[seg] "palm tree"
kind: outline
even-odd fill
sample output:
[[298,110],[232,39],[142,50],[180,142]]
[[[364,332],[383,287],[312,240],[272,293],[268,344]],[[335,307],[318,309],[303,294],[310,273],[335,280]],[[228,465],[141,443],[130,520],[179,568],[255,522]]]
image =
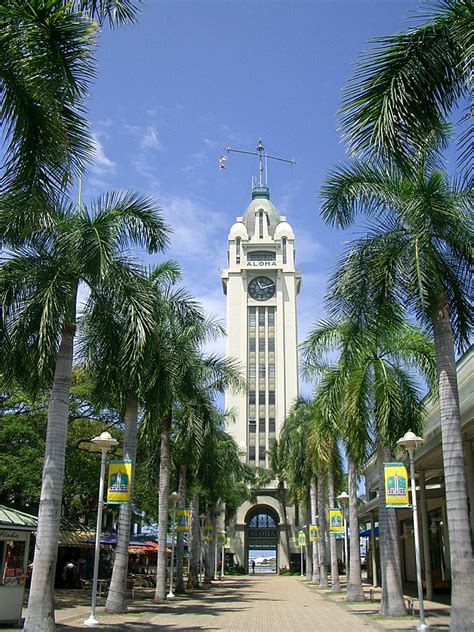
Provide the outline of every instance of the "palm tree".
[[[314,457],[308,447],[308,440],[313,420],[314,410],[311,401],[300,398],[293,404],[288,415],[283,424],[280,436],[280,446],[281,452],[284,457],[283,464],[283,470],[288,486],[289,493],[295,502],[302,502],[306,508],[308,496],[310,500],[310,521],[315,525],[318,512],[317,501],[317,484]],[[314,583],[320,583],[320,568],[317,542],[311,542],[311,555],[307,555],[307,568],[311,570],[310,580]]]
[[[338,425],[338,416],[335,409],[327,407],[332,394],[327,384],[320,383],[315,392],[315,396],[313,401],[314,411],[313,425],[310,431],[309,440],[310,449],[314,450],[320,464],[320,467],[326,478],[328,497],[328,504],[330,508],[335,507],[335,479],[339,479],[341,468],[341,458],[338,443],[341,434],[341,430]],[[340,592],[340,587],[335,533],[329,532],[331,563],[331,592]]]
[[[392,157],[407,167],[433,131],[442,129],[448,116],[464,99],[468,100],[465,119],[468,121],[472,112],[472,96],[470,85],[472,70],[472,23],[474,19],[474,8],[471,0],[439,0],[423,11],[424,21],[415,27],[392,36],[376,38],[373,42],[375,46],[359,60],[354,75],[343,92],[342,121],[343,135],[351,151],[356,154],[364,153],[377,157]],[[472,129],[468,129],[460,136],[465,160],[469,161],[472,142]]]
[[460,413],[454,347],[462,348],[468,341],[472,315],[470,300],[470,268],[472,260],[471,247],[473,236],[470,221],[471,191],[451,182],[432,154],[419,154],[410,175],[394,167],[389,168],[362,162],[353,162],[334,170],[323,188],[322,214],[325,221],[345,227],[353,223],[358,212],[364,212],[375,220],[369,236],[351,244],[345,260],[335,273],[330,305],[335,313],[358,314],[364,305],[370,304],[395,318],[403,304],[434,337],[441,416],[441,426],[451,562],[452,598],[452,625],[457,631],[471,627],[474,603],[465,596],[474,590],[474,577],[468,518]]
[[[154,370],[154,365],[150,363],[149,350],[159,322],[165,318],[170,311],[181,313],[193,309],[181,292],[173,293],[170,287],[180,279],[180,269],[174,261],[164,261],[146,274],[150,295],[154,301],[152,316],[156,325],[144,333],[147,339],[141,346],[139,355],[129,353],[130,345],[137,326],[120,307],[119,297],[104,293],[96,299],[92,308],[81,321],[81,334],[79,342],[79,357],[82,357],[94,388],[96,401],[124,411],[124,427],[123,458],[131,461],[132,471],[130,490],[130,502],[120,506],[117,541],[111,582],[106,601],[106,611],[117,613],[127,611],[128,546],[133,512],[133,486],[136,461],[137,428],[143,383],[146,383],[149,372]],[[141,307],[136,305],[136,311]]]
[[72,0],[65,2],[46,2],[42,0],[30,0],[26,4],[8,0],[3,2],[0,14],[0,28],[2,35],[0,42],[0,119],[5,136],[5,146],[0,187],[2,194],[1,220],[3,237],[19,244],[33,230],[52,224],[51,214],[55,204],[61,202],[74,177],[80,176],[86,163],[92,160],[94,147],[84,112],[90,82],[96,73],[93,55],[96,42],[97,20],[102,23],[106,18],[112,26],[135,21],[138,8],[133,0]]
[[[365,428],[365,433],[372,437],[377,449],[379,472],[379,518],[381,555],[383,562],[382,595],[380,613],[386,615],[400,615],[406,612],[402,591],[396,517],[385,506],[383,470],[383,462],[390,459],[390,451],[400,436],[411,427],[420,427],[423,413],[423,406],[419,390],[411,370],[416,367],[428,382],[434,378],[434,361],[431,344],[425,335],[412,326],[388,322],[366,314],[364,326],[357,325],[346,319],[340,322],[325,322],[310,333],[304,346],[306,362],[310,363],[312,354],[317,365],[323,349],[321,344],[326,341],[326,350],[333,348],[339,352],[339,379],[342,386],[341,413],[356,429]],[[351,543],[351,552],[358,549],[357,507],[355,503],[351,506],[351,529],[357,536]],[[355,469],[351,463],[351,483],[350,487],[352,498],[356,497]]]
[[143,244],[151,253],[161,249],[166,245],[166,227],[150,199],[131,193],[105,195],[88,209],[85,205],[77,210],[70,206],[54,209],[54,229],[38,234],[3,264],[0,288],[4,317],[4,344],[8,346],[12,374],[35,391],[45,385],[51,386],[48,410],[48,424],[34,568],[29,600],[29,611],[24,630],[54,630],[53,588],[61,505],[71,372],[73,360],[73,346],[76,327],[77,296],[80,283],[91,289],[86,311],[93,306],[97,293],[109,292],[121,297],[124,312],[137,328],[130,334],[129,351],[132,356],[139,352],[152,321],[152,302],[146,284],[130,260],[123,254],[127,243]]
[[290,544],[290,536],[287,511],[286,486],[284,472],[284,464],[285,460],[281,444],[276,438],[270,446],[269,459],[269,463],[273,476],[277,481],[277,493],[281,504],[284,521],[285,535],[288,561],[291,557]]
[[199,351],[199,347],[207,338],[222,333],[222,328],[216,323],[190,315],[187,321],[179,321],[175,318],[170,319],[160,327],[154,352],[154,374],[147,386],[146,403],[147,414],[142,425],[143,432],[149,435],[148,440],[157,435],[158,419],[160,429],[159,436],[161,444],[160,450],[159,505],[159,542],[157,580],[155,599],[160,600],[165,598],[166,590],[166,555],[165,551],[168,516],[168,505],[171,459],[171,447],[170,436],[175,405],[181,401],[202,401],[202,395],[204,391],[210,396],[227,388],[242,388],[244,382],[240,375],[240,371],[233,361],[210,355],[206,355]]

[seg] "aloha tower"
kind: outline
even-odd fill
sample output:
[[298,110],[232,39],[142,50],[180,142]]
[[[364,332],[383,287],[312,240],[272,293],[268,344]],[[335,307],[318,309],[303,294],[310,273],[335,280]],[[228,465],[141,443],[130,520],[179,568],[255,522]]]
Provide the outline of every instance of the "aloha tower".
[[[226,296],[227,356],[237,360],[245,371],[248,384],[247,392],[227,391],[225,399],[225,408],[234,412],[236,422],[228,427],[240,448],[242,459],[251,466],[258,468],[269,467],[269,451],[274,440],[278,437],[285,418],[298,395],[298,365],[296,299],[301,287],[301,274],[295,267],[295,255],[294,234],[291,226],[270,201],[270,188],[262,182],[262,158],[272,158],[264,155],[261,141],[257,149],[260,159],[260,181],[252,187],[251,200],[242,216],[237,217],[228,234],[228,268],[222,271],[222,287]],[[247,567],[250,550],[271,551],[276,558],[277,567],[289,567],[289,556],[297,551],[294,541],[297,517],[294,508],[286,505],[281,492],[274,481],[266,488],[259,490],[256,504],[245,501],[238,510],[234,521],[228,528],[235,563]]]

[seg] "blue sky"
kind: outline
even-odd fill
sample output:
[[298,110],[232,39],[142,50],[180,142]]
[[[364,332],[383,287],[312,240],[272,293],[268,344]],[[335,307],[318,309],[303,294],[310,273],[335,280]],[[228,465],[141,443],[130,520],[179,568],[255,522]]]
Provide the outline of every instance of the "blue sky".
[[[337,132],[336,112],[340,102],[340,90],[351,74],[352,65],[370,38],[393,33],[407,26],[407,20],[420,5],[416,0],[325,0],[259,1],[223,0],[163,1],[148,0],[137,25],[112,31],[105,29],[99,34],[98,75],[92,88],[89,110],[96,142],[96,159],[83,184],[84,198],[111,189],[137,189],[155,196],[174,232],[171,246],[165,256],[178,259],[184,271],[184,284],[210,313],[225,318],[225,303],[221,288],[219,267],[226,267],[227,230],[250,201],[250,181],[257,168],[252,158],[230,156],[225,172],[218,171],[218,158],[226,145],[253,150],[260,136],[269,152],[297,159],[294,168],[279,163],[270,165],[269,180],[272,201],[295,229],[297,263],[303,273],[303,286],[299,301],[299,337],[302,341],[310,325],[324,315],[323,299],[328,274],[345,242],[358,231],[344,233],[325,227],[319,219],[317,192],[329,168],[346,156]],[[225,351],[223,339],[214,345],[214,350]]]

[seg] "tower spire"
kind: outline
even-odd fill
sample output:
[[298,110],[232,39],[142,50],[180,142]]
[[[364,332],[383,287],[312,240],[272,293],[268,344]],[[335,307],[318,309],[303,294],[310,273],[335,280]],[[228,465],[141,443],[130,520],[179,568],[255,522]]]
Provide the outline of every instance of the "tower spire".
[[[264,197],[269,199],[268,176],[268,160],[274,160],[286,163],[292,165],[296,164],[295,159],[288,159],[275,156],[265,153],[265,149],[263,143],[262,138],[259,138],[256,151],[249,151],[226,147],[227,154],[236,153],[257,156],[259,160],[259,172],[258,185],[254,182],[252,182],[252,198],[259,197]],[[225,167],[224,162],[225,156],[220,156],[220,168],[222,171]]]

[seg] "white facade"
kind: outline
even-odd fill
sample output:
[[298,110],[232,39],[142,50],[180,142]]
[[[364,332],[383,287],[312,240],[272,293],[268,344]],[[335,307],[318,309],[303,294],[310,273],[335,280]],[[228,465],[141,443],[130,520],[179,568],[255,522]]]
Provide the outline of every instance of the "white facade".
[[[298,396],[298,367],[296,299],[301,287],[301,276],[295,265],[294,232],[284,216],[280,216],[270,200],[267,187],[254,187],[251,202],[242,216],[237,218],[228,235],[228,268],[222,272],[223,289],[227,299],[227,356],[238,361],[248,381],[248,392],[227,391],[225,399],[225,408],[235,414],[235,422],[228,427],[228,432],[233,435],[241,451],[242,459],[251,466],[268,467],[268,452],[274,439],[278,437],[283,423],[292,405]],[[249,550],[271,545],[273,540],[277,556],[277,567],[289,566],[291,553],[297,550],[294,544],[295,530],[295,512],[293,507],[284,507],[274,486],[259,491],[257,504],[244,503],[239,509],[234,522],[228,528],[235,562],[247,567]],[[259,543],[254,537],[261,532],[266,537]],[[253,528],[263,525],[267,527],[262,530]]]
[[301,275],[295,268],[294,234],[291,227],[270,202],[266,187],[254,189],[252,201],[230,230],[228,238],[228,268],[222,272],[223,289],[227,297],[227,356],[236,359],[244,370],[249,386],[248,393],[226,392],[225,407],[234,411],[236,418],[235,424],[229,427],[229,431],[235,438],[248,464],[263,467],[268,466],[267,455],[272,439],[278,436],[283,422],[298,394],[296,298],[301,286]]

